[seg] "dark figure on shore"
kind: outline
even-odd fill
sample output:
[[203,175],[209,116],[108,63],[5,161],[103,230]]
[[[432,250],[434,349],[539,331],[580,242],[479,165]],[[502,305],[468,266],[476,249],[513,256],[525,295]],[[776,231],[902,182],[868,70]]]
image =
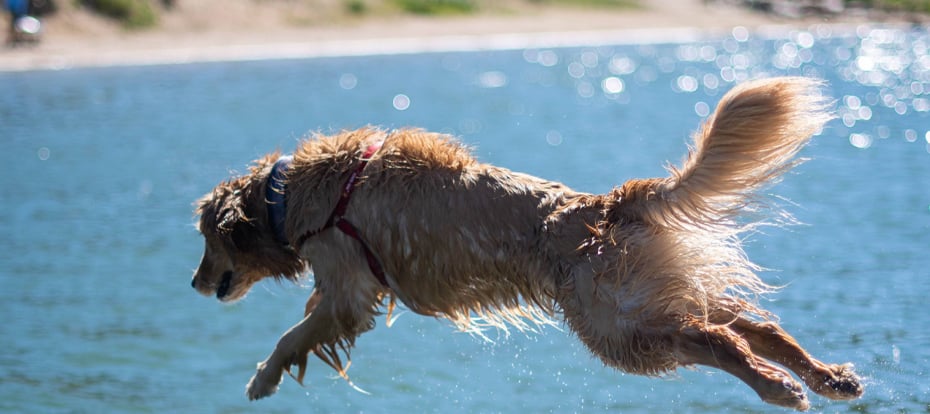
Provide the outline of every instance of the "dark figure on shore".
[[33,44],[38,41],[41,33],[42,27],[41,23],[38,17],[52,13],[56,10],[56,6],[52,0],[6,0],[5,3],[6,8],[10,14],[10,22],[7,43],[11,46],[16,46],[24,44]]

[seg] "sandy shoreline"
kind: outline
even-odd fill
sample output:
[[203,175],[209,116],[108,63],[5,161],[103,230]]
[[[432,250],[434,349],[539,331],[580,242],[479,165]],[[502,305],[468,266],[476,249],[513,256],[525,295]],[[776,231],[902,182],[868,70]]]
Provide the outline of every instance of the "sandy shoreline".
[[853,14],[829,18],[785,19],[719,3],[708,5],[699,0],[652,0],[641,10],[598,10],[541,8],[517,15],[487,15],[434,18],[403,16],[364,19],[335,24],[298,27],[284,23],[279,15],[248,19],[249,9],[230,7],[221,18],[205,18],[208,8],[177,11],[167,14],[158,28],[140,32],[126,32],[113,24],[75,10],[63,10],[45,22],[46,32],[40,44],[34,47],[6,48],[0,51],[0,71],[55,70],[82,67],[161,64],[408,53],[439,51],[461,51],[635,43],[680,42],[729,33],[733,27],[741,26],[756,32],[777,32],[816,24],[853,25],[868,21],[866,17]]

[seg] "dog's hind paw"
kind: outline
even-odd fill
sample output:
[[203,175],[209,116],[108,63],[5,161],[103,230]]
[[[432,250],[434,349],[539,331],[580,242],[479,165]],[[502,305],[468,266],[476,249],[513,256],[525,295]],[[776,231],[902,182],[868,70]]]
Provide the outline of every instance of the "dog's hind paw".
[[278,389],[278,387],[282,380],[283,370],[279,367],[270,367],[266,361],[258,364],[256,373],[249,382],[246,387],[246,394],[250,401],[257,400],[274,394]]

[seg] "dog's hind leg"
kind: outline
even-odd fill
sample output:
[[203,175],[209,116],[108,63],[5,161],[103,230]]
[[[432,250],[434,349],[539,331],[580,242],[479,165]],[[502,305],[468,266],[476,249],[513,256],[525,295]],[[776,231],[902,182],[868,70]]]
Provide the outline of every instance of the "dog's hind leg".
[[773,404],[803,411],[809,409],[809,403],[801,385],[787,372],[753,353],[749,342],[725,325],[710,325],[697,321],[687,322],[676,340],[676,349],[681,363],[686,365],[697,364],[718,368],[735,376],[751,387],[763,401]]
[[793,337],[777,324],[773,322],[756,322],[741,318],[737,318],[729,326],[745,339],[756,354],[782,365],[795,372],[807,385],[813,392],[834,400],[846,400],[858,398],[862,395],[864,389],[851,364],[826,364],[813,358],[797,343]]
[[641,318],[642,314],[628,315],[617,312],[618,307],[607,297],[596,294],[594,285],[590,279],[580,277],[563,285],[558,299],[568,324],[586,346],[607,365],[636,374],[657,375],[674,369],[679,366],[699,364],[724,370],[745,382],[766,402],[799,410],[807,410],[809,404],[801,384],[783,369],[753,354],[749,343],[726,325],[706,323],[694,317],[679,317],[669,316],[658,319]]

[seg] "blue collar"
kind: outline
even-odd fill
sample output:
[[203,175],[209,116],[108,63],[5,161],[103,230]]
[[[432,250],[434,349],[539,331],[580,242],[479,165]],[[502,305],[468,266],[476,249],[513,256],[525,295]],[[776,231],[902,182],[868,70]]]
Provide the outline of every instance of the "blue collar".
[[268,219],[276,240],[286,245],[289,244],[285,230],[286,208],[286,179],[285,174],[290,166],[292,161],[292,156],[286,155],[280,157],[273,166],[269,174],[266,184],[265,199],[266,197]]

